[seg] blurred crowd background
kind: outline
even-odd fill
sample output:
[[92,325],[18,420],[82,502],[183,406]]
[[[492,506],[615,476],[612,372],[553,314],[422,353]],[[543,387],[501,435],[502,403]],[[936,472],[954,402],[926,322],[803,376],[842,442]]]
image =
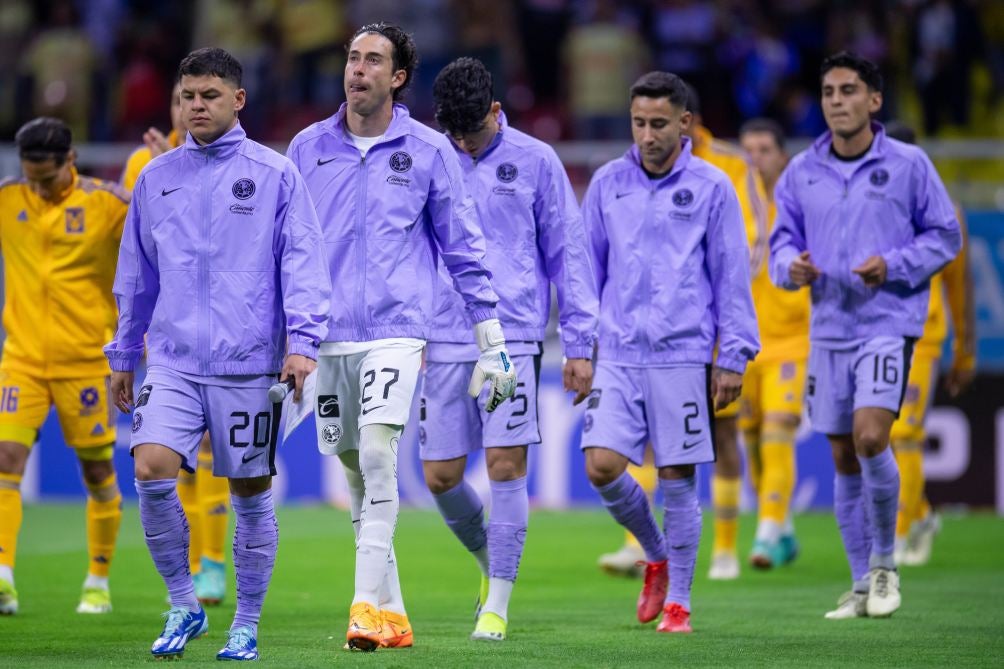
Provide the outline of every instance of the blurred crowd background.
[[717,135],[734,136],[743,119],[766,115],[779,120],[793,136],[812,136],[824,128],[818,105],[818,66],[824,55],[848,47],[879,63],[887,77],[885,116],[906,119],[925,137],[1004,136],[1004,0],[171,0],[0,0],[0,141],[10,141],[19,124],[38,115],[57,115],[71,123],[78,142],[137,141],[148,126],[166,127],[169,90],[180,58],[196,46],[217,45],[234,53],[243,62],[250,104],[241,119],[253,138],[283,143],[308,123],[333,112],[341,101],[345,42],[358,26],[377,20],[397,21],[416,36],[421,62],[407,101],[418,118],[432,120],[431,83],[437,71],[458,55],[477,55],[496,73],[496,90],[510,118],[532,133],[548,141],[628,138],[627,88],[638,75],[650,69],[668,69],[688,79],[701,93],[704,121]]

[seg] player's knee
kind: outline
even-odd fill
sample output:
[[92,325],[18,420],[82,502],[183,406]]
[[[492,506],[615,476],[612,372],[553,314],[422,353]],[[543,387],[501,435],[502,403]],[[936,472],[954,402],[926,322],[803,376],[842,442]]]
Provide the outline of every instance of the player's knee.
[[834,462],[835,468],[840,474],[854,474],[860,472],[860,464],[857,458],[853,444],[842,441],[831,441],[831,450]]
[[7,474],[23,474],[26,460],[29,452],[27,448],[20,444],[12,442],[2,442],[0,445],[0,473]]
[[83,479],[88,486],[97,486],[107,481],[115,472],[114,466],[112,460],[98,461],[87,461],[81,460],[81,467]]
[[489,478],[494,481],[510,481],[526,476],[526,447],[487,448],[486,456]]
[[440,495],[451,490],[461,483],[463,474],[457,475],[452,472],[437,471],[433,472],[426,470],[425,476],[428,489],[434,495]]
[[860,455],[871,456],[881,452],[888,444],[888,436],[885,431],[875,426],[867,425],[855,428],[854,443],[856,452]]
[[232,494],[238,497],[250,497],[258,495],[268,490],[271,486],[271,476],[262,476],[262,477],[229,479],[229,486]]
[[626,470],[627,460],[622,457],[612,457],[611,453],[605,449],[595,448],[588,448],[586,452],[586,473],[593,486],[600,487],[613,482]]

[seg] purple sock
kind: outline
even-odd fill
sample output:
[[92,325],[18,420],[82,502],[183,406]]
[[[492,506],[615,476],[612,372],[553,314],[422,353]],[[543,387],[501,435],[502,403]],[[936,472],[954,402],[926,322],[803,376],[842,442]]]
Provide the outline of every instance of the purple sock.
[[166,584],[172,606],[185,608],[193,612],[201,610],[195,594],[189,564],[189,526],[177,494],[177,479],[142,481],[136,479],[135,485],[139,498],[140,517],[147,545],[156,568]]
[[250,497],[230,496],[236,519],[236,528],[233,546],[233,554],[237,585],[237,608],[231,629],[246,625],[251,627],[257,636],[257,625],[274,566],[278,544],[278,530],[271,490]]
[[869,458],[858,457],[862,470],[862,477],[866,490],[867,516],[870,521],[873,538],[871,550],[870,567],[896,568],[892,557],[894,548],[900,481],[899,470],[891,448],[887,448],[879,454]]
[[656,522],[644,491],[626,470],[622,475],[609,484],[599,487],[593,486],[602,498],[603,503],[615,520],[633,534],[645,552],[648,562],[659,562],[667,559],[667,555],[665,539]]
[[669,576],[670,586],[665,603],[677,603],[690,611],[690,596],[697,556],[701,530],[701,511],[698,499],[695,476],[679,479],[659,479],[659,484],[664,500],[664,527],[669,556]]
[[842,474],[838,472],[835,477],[834,488],[834,505],[835,515],[851,570],[853,580],[857,582],[866,577],[869,569],[868,561],[871,550],[871,541],[861,474]]
[[484,520],[483,505],[478,495],[466,481],[462,481],[457,486],[443,493],[434,496],[435,503],[448,526],[467,549],[472,552],[480,550],[488,541]]
[[511,481],[490,481],[491,501],[491,511],[488,526],[489,577],[515,582],[517,575],[519,563],[522,556],[528,523],[528,502],[527,481],[525,476]]

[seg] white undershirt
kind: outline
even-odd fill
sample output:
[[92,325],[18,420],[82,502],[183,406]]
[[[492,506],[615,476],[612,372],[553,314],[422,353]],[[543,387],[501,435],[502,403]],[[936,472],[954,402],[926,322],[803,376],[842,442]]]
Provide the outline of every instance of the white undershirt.
[[415,338],[398,337],[394,338],[384,338],[375,340],[359,342],[322,342],[319,347],[318,356],[338,356],[353,355],[371,350],[375,348],[396,347],[421,350],[426,344],[425,340]]
[[383,139],[383,135],[372,137],[365,137],[356,135],[347,130],[346,131],[347,133],[352,140],[354,144],[360,152],[361,157],[365,158],[368,152],[372,147]]

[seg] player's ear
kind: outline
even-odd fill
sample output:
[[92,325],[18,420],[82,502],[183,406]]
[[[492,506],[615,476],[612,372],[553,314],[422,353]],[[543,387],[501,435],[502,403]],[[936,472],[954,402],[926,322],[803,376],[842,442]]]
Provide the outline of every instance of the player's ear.
[[693,120],[693,115],[690,111],[684,110],[681,114],[680,119],[681,129],[685,131],[689,129]]
[[240,88],[235,91],[235,96],[234,109],[235,113],[236,113],[243,109],[246,103],[246,89]]
[[66,155],[65,159],[64,164],[70,167],[74,167],[77,156],[75,148],[70,148]]
[[871,89],[869,97],[869,113],[873,115],[877,113],[881,109],[883,102],[883,97],[881,91]]
[[408,75],[406,69],[399,69],[392,74],[391,85],[392,91],[401,88],[406,83]]

